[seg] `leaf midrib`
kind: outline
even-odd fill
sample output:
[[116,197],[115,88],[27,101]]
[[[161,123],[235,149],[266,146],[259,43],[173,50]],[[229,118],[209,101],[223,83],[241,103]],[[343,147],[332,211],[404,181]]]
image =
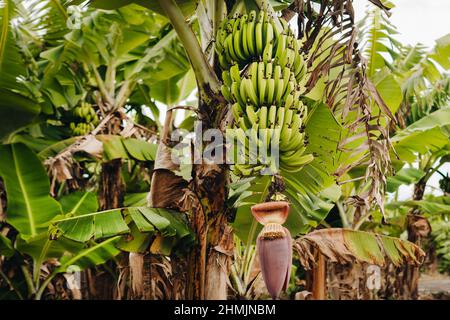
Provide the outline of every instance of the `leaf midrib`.
[[15,165],[15,169],[20,189],[22,190],[23,198],[25,203],[29,224],[30,226],[31,236],[35,236],[37,234],[31,204],[27,196],[27,190],[24,183],[22,179],[22,174],[18,160],[16,154],[16,150],[14,146],[10,149],[12,149],[13,160]]
[[121,237],[119,236],[117,236],[112,238],[93,246],[86,250],[76,255],[69,260],[60,267],[63,268],[67,268],[73,264],[73,263],[82,258],[86,256],[90,253],[112,242],[113,242],[119,238]]
[[71,210],[69,213],[69,215],[75,214],[78,209],[79,209],[81,205],[84,201],[86,198],[88,194],[88,192],[86,192],[80,199],[76,204]]

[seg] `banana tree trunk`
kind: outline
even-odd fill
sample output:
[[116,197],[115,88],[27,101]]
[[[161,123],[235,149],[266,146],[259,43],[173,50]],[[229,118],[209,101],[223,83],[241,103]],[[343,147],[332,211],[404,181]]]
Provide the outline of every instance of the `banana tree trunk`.
[[227,280],[229,271],[230,259],[233,244],[231,230],[227,223],[227,218],[224,211],[225,207],[225,194],[226,196],[225,183],[226,179],[225,170],[215,165],[208,165],[202,164],[195,169],[194,192],[198,198],[196,205],[192,207],[191,221],[191,226],[197,236],[198,246],[193,249],[188,259],[189,265],[187,284],[187,298],[196,300],[199,299],[207,299],[223,300],[227,298]]
[[[228,226],[225,204],[226,194],[227,171],[225,165],[212,162],[207,163],[203,160],[193,165],[192,178],[188,186],[170,171],[163,167],[155,172],[152,182],[151,201],[153,206],[158,205],[175,208],[188,213],[191,227],[196,236],[197,244],[187,258],[187,273],[175,276],[175,282],[182,283],[185,279],[185,299],[227,299],[227,282],[228,272],[231,256],[232,241],[231,230]],[[227,105],[220,92],[221,84],[205,53],[202,49],[196,35],[188,24],[181,10],[175,0],[158,0],[159,4],[169,19],[189,57],[192,68],[195,74],[198,88],[199,103],[197,113],[199,122],[201,121],[203,130],[223,128],[223,124],[227,114]],[[212,25],[211,32],[215,33],[215,29],[223,17],[224,9],[223,5],[209,5],[208,8],[215,8],[215,12],[209,11],[210,18],[200,17],[202,21]],[[173,195],[169,198],[154,190],[161,187],[159,181],[168,183],[166,189]],[[160,145],[159,153],[164,151],[164,146]],[[168,129],[165,125],[165,134]],[[167,198],[164,202],[161,197]]]
[[316,256],[317,265],[313,268],[312,277],[312,296],[314,300],[326,300],[326,289],[327,285],[326,282],[327,278],[326,273],[326,261],[324,255],[317,251]]
[[[117,159],[102,164],[102,171],[100,177],[99,194],[98,198],[99,200],[100,210],[108,210],[123,207],[124,186],[121,172],[122,168],[122,159]],[[108,299],[108,300],[116,298],[116,281],[113,277],[111,272],[108,272],[108,269],[113,270],[117,267],[115,263],[109,262],[104,267],[100,267],[96,269],[88,270],[88,285],[91,299]]]
[[[412,209],[409,213],[407,219],[407,224],[408,240],[420,246],[423,238],[427,236],[431,230],[429,223],[425,217],[424,218],[419,209]],[[406,265],[403,276],[402,289],[402,296],[406,299],[418,299],[418,283],[420,274],[419,267],[416,266]],[[427,180],[423,178],[414,186],[413,200],[422,200],[424,195]]]

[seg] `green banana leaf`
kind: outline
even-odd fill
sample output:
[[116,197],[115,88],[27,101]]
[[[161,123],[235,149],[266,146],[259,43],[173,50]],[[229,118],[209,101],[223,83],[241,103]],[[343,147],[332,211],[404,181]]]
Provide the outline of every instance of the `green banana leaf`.
[[[86,242],[92,239],[98,240],[111,237],[133,233],[137,230],[141,233],[152,236],[156,236],[165,239],[165,243],[170,243],[169,247],[164,248],[164,254],[170,254],[171,250],[179,251],[183,251],[191,245],[194,240],[194,236],[188,227],[186,221],[179,212],[166,209],[142,207],[131,207],[122,209],[116,209],[85,214],[76,215],[72,217],[67,217],[53,221],[54,225],[63,237],[69,239],[79,242]],[[133,248],[140,247],[140,245],[127,246],[127,242],[134,240],[123,238],[119,244],[120,248]]]
[[59,200],[62,207],[65,216],[71,216],[90,213],[90,212],[94,212],[98,210],[98,203],[97,198],[95,194],[91,192],[85,192],[77,191],[64,196]]
[[16,250],[22,254],[26,254],[33,258],[34,262],[42,263],[52,258],[58,259],[62,257],[63,255],[76,253],[84,248],[83,244],[67,239],[62,239],[54,240],[50,239],[48,232],[42,232],[42,233],[26,241],[19,237],[15,240],[15,246]]
[[141,140],[132,138],[125,138],[117,136],[107,135],[101,135],[96,138],[102,142],[103,142],[104,156],[104,160],[108,161],[121,158],[122,159],[133,159],[139,161],[154,161],[155,159],[158,146],[154,144]]
[[0,96],[2,97],[0,101],[0,141],[8,135],[20,128],[25,126],[33,121],[37,114],[39,114],[41,108],[34,100],[29,97],[30,93],[25,85],[17,80],[19,77],[23,77],[27,75],[25,64],[22,56],[13,36],[13,29],[12,22],[16,16],[16,6],[13,0],[4,0],[0,9],[0,22],[1,26],[0,33]]
[[124,69],[124,76],[128,79],[135,77],[138,77],[150,86],[156,83],[170,79],[181,74],[185,74],[191,67],[185,51],[180,42],[176,33],[173,29],[163,37],[154,45],[148,48],[140,54],[139,58],[134,62],[127,64]]
[[395,192],[402,185],[410,185],[418,182],[421,178],[425,176],[425,172],[419,169],[410,167],[402,169],[393,176],[387,178],[387,192]]
[[191,68],[187,73],[179,74],[169,79],[163,80],[150,85],[151,89],[150,93],[152,97],[156,100],[169,106],[177,105],[180,102],[188,97],[193,91],[196,87],[196,82],[195,75]]
[[117,236],[104,241],[99,243],[95,243],[87,248],[80,251],[76,253],[63,256],[60,260],[61,265],[54,272],[60,273],[67,272],[80,271],[90,267],[102,264],[113,258],[119,254],[120,250],[117,249],[114,244],[118,242],[121,237]]
[[430,152],[436,152],[445,148],[450,153],[450,143],[449,139],[450,135],[450,108],[448,107],[434,112],[413,123],[405,129],[399,132],[391,139],[393,146],[401,161],[412,163],[416,160],[416,153],[423,154]]
[[7,219],[6,221],[19,231],[24,240],[33,237],[47,230],[50,221],[56,216],[62,213],[60,204],[49,195],[50,189],[49,179],[39,159],[32,151],[22,144],[0,145],[0,175],[4,180],[8,197]]
[[446,214],[450,214],[450,201],[449,197],[441,196],[443,197],[433,197],[429,196],[424,199],[415,201],[414,200],[404,201],[394,201],[386,204],[386,209],[391,210],[406,208],[420,208],[421,212],[431,215]]
[[11,257],[14,253],[14,249],[12,243],[10,239],[1,234],[0,235],[0,256],[9,257]]

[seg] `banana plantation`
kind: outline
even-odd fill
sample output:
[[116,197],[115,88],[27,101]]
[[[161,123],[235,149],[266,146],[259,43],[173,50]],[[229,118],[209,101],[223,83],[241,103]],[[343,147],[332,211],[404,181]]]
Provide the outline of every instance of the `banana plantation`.
[[367,0],[363,13],[349,0],[0,0],[0,300],[376,300],[449,299],[450,289],[425,292],[422,285],[430,278],[436,283],[450,283],[450,34],[448,29],[430,46],[403,43],[391,18],[396,12],[395,1]]

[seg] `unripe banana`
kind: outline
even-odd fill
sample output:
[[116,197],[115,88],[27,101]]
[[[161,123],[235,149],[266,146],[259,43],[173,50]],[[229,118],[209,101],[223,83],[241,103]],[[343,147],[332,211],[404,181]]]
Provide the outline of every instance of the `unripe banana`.
[[246,57],[243,51],[242,47],[243,47],[241,39],[241,30],[242,19],[238,19],[236,23],[235,22],[235,27],[233,33],[233,42],[234,50],[236,54],[239,59],[238,61],[245,61]]
[[266,64],[265,68],[266,70],[265,69],[265,74],[266,78],[272,78],[273,74],[273,64],[270,62]]
[[231,32],[227,37],[225,41],[225,50],[227,50],[229,57],[228,61],[233,61],[237,63],[239,60],[239,59],[234,49],[233,39],[233,35]]
[[294,105],[294,96],[293,94],[289,94],[286,98],[284,108],[287,109],[292,108],[290,107]]
[[259,62],[258,65],[258,91],[260,90],[262,78],[263,80],[265,77],[265,64],[261,62]]
[[258,64],[257,62],[253,62],[250,66],[248,71],[249,75],[250,79],[251,77],[253,87],[255,88],[255,91],[258,91]]
[[232,105],[232,113],[236,122],[238,122],[239,118],[243,117],[244,116],[244,112],[243,112],[242,108],[239,103],[236,103]]
[[246,114],[249,120],[253,126],[256,125],[258,125],[259,121],[259,119],[258,114],[257,114],[253,105],[249,105],[249,103],[246,107]]
[[266,100],[267,86],[268,82],[270,79],[263,79],[258,83],[260,83],[260,87],[258,88],[259,98],[259,104],[261,105],[269,102],[267,101]]
[[255,91],[251,80],[249,79],[244,79],[242,82],[241,87],[244,87],[245,89],[247,101],[249,99],[254,105],[258,105],[258,98]]
[[266,106],[262,106],[259,110],[259,127],[260,129],[264,129],[267,128],[267,121],[268,111]]
[[238,83],[236,84],[240,85],[242,79],[241,78],[239,68],[237,64],[234,64],[230,69],[230,74],[232,81]]
[[224,85],[230,87],[232,83],[232,79],[229,71],[223,71],[222,74],[222,78]]
[[[238,131],[234,134],[246,147],[249,139],[258,140],[258,144],[266,148],[279,147],[284,161],[294,161],[291,163],[282,163],[285,170],[298,171],[304,164],[311,160],[312,155],[306,158],[303,154],[305,147],[304,129],[303,124],[308,109],[300,102],[304,77],[306,73],[306,65],[300,51],[300,42],[296,40],[292,31],[282,18],[283,31],[281,33],[275,26],[275,18],[269,15],[267,11],[263,9],[257,14],[253,10],[247,15],[235,14],[234,18],[222,23],[216,36],[216,47],[219,63],[223,71],[222,75],[223,83],[222,93],[228,102],[233,103],[232,111],[235,122],[234,126]],[[273,174],[278,170],[275,155],[268,156],[264,153],[258,157],[249,147],[242,150],[247,162],[250,158],[256,162],[244,165],[236,165],[233,169],[238,175],[251,175],[264,170],[270,170]],[[90,122],[95,118],[90,109]],[[243,133],[248,130],[248,136]]]
[[281,107],[277,109],[276,114],[277,112],[276,119],[275,128],[281,130],[282,127],[284,123],[285,112],[285,108],[283,107]]
[[[297,153],[294,153],[292,156],[287,159],[282,159],[281,164],[281,168],[286,171],[289,172],[297,172],[301,170],[306,164],[308,164],[314,160],[314,156],[311,154],[309,154],[301,156],[297,156]],[[285,163],[289,163],[288,167],[287,165],[286,167]]]
[[262,30],[263,26],[262,22],[258,21],[256,24],[255,29],[256,51],[257,55],[260,56],[262,55],[263,51],[263,39]]
[[230,87],[226,85],[222,85],[221,90],[222,94],[226,100],[226,101],[231,102],[233,101],[233,98],[230,89]]
[[268,128],[274,129],[273,128],[275,127],[277,111],[277,107],[274,105],[273,105],[269,108],[268,121]]
[[244,117],[240,117],[237,121],[237,124],[238,122],[240,128],[241,128],[245,131],[249,130],[250,126],[249,122],[248,124],[245,118]]
[[278,105],[280,103],[284,93],[284,81],[285,80],[281,79],[279,81],[275,83],[275,100]]
[[256,56],[257,55],[255,37],[255,32],[256,20],[257,16],[255,11],[251,11],[249,15],[249,22],[247,28],[247,40],[249,51],[252,56]]
[[242,40],[242,46],[243,52],[245,56],[246,60],[251,56],[248,45],[247,33],[248,23],[248,15],[246,14],[244,14],[241,19],[242,20],[241,27],[241,34],[240,36]]
[[277,44],[275,55],[275,58],[279,64],[280,60],[280,59],[282,55],[286,48],[286,45],[287,39],[285,34],[281,34],[279,37]]
[[244,100],[241,97],[239,89],[240,87],[237,82],[233,82],[233,83],[231,87],[231,93],[233,97],[235,102],[238,102],[241,106],[245,106],[246,104]]
[[294,128],[292,128],[290,139],[290,141],[288,147],[283,149],[283,151],[287,151],[296,150],[300,148],[304,147],[304,133],[300,133],[300,131],[294,131]]
[[275,87],[276,89],[275,83],[276,83],[274,79],[268,79],[267,82],[267,88],[266,103],[268,104],[272,104],[274,103],[275,93]]

